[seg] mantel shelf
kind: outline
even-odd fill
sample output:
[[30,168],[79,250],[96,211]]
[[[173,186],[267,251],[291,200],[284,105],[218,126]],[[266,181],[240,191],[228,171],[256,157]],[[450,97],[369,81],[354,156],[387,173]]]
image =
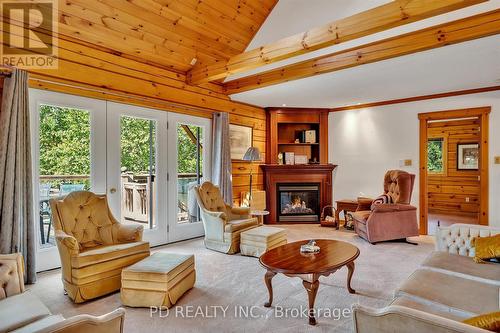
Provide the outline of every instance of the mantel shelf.
[[311,145],[319,145],[319,143],[303,143],[287,142],[278,142],[278,145],[306,145],[304,146]]

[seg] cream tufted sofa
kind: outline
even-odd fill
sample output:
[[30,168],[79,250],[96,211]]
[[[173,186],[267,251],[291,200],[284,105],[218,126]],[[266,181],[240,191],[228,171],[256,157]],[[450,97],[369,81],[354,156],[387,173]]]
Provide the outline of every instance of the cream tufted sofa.
[[461,323],[462,320],[478,315],[498,311],[500,306],[500,263],[475,263],[472,258],[475,250],[472,244],[473,237],[485,237],[500,234],[500,228],[462,224],[455,224],[449,227],[439,227],[436,233],[436,251],[432,252],[415,272],[396,290],[394,299],[388,307],[381,309],[374,309],[358,305],[354,306],[354,322],[355,332],[361,333],[368,332],[372,333],[389,332],[409,332],[408,328],[411,327],[411,332],[458,332],[490,332]]
[[50,202],[55,231],[56,241],[61,260],[63,285],[68,295],[74,302],[79,303],[119,290],[121,286],[121,270],[150,255],[149,243],[142,240],[143,227],[139,225],[127,225],[119,223],[112,215],[109,209],[105,195],[99,195],[85,191],[77,191],[59,199],[51,199]]
[[500,233],[500,228],[496,228],[492,227],[466,224],[455,224],[449,227],[444,227],[438,228],[436,235],[436,250],[449,253],[463,256],[474,257],[475,253],[472,243],[473,238],[478,237],[486,237],[493,236]]
[[205,246],[210,249],[229,254],[233,254],[239,251],[240,245],[240,233],[258,226],[258,219],[250,217],[249,212],[250,208],[237,208],[227,205],[223,200],[218,187],[209,182],[205,182],[201,185],[193,188],[196,198],[201,210],[202,219],[205,231]]
[[18,253],[14,254],[0,255],[0,333],[7,332],[58,332],[62,333],[65,332],[122,333],[123,327],[125,309],[118,309],[105,315],[98,317],[87,315],[79,315],[66,319],[60,315],[52,315],[49,310],[35,295],[28,291],[25,292],[23,261],[22,256]]

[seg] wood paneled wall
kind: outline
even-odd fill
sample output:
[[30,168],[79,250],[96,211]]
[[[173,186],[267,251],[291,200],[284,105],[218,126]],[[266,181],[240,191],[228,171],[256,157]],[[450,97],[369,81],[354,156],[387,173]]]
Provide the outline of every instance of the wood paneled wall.
[[[134,60],[122,57],[117,53],[82,42],[65,38],[59,40],[59,68],[51,70],[47,69],[30,70],[30,86],[36,88],[143,106],[204,117],[211,118],[213,111],[222,111],[230,113],[230,123],[253,127],[254,143],[265,155],[266,125],[266,112],[261,108],[231,101],[228,96],[223,93],[221,87],[215,84],[206,84],[199,87],[187,85],[185,81],[185,75]],[[249,183],[249,164],[242,162],[233,162],[233,169],[234,199],[238,203],[240,192],[246,189]],[[260,169],[256,163],[253,167],[254,173],[254,183],[257,189],[263,189],[263,177]]]
[[469,216],[477,218],[480,208],[479,204],[480,196],[480,183],[478,179],[480,172],[475,170],[457,170],[457,144],[462,143],[479,143],[481,139],[480,132],[480,123],[479,119],[470,119],[441,122],[428,123],[428,134],[429,138],[444,138],[447,152],[446,157],[444,174],[435,174],[429,173],[428,178],[428,206],[429,213],[434,213]]

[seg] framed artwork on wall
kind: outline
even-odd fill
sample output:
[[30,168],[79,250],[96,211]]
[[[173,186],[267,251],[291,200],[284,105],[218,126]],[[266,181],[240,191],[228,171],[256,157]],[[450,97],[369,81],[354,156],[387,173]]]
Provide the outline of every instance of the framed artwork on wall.
[[248,148],[253,146],[253,128],[251,127],[239,125],[230,124],[230,129],[229,133],[230,139],[230,144],[231,160],[242,160],[243,157]]
[[458,143],[457,146],[457,170],[478,170],[479,166],[479,143]]

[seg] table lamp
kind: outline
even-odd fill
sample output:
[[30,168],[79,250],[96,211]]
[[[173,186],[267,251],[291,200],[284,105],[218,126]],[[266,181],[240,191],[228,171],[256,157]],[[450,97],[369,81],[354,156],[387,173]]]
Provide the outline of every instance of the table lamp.
[[242,160],[251,162],[250,163],[250,177],[249,198],[249,206],[251,206],[252,200],[252,184],[253,170],[252,165],[254,161],[260,161],[262,160],[260,150],[256,147],[249,147],[242,159]]

